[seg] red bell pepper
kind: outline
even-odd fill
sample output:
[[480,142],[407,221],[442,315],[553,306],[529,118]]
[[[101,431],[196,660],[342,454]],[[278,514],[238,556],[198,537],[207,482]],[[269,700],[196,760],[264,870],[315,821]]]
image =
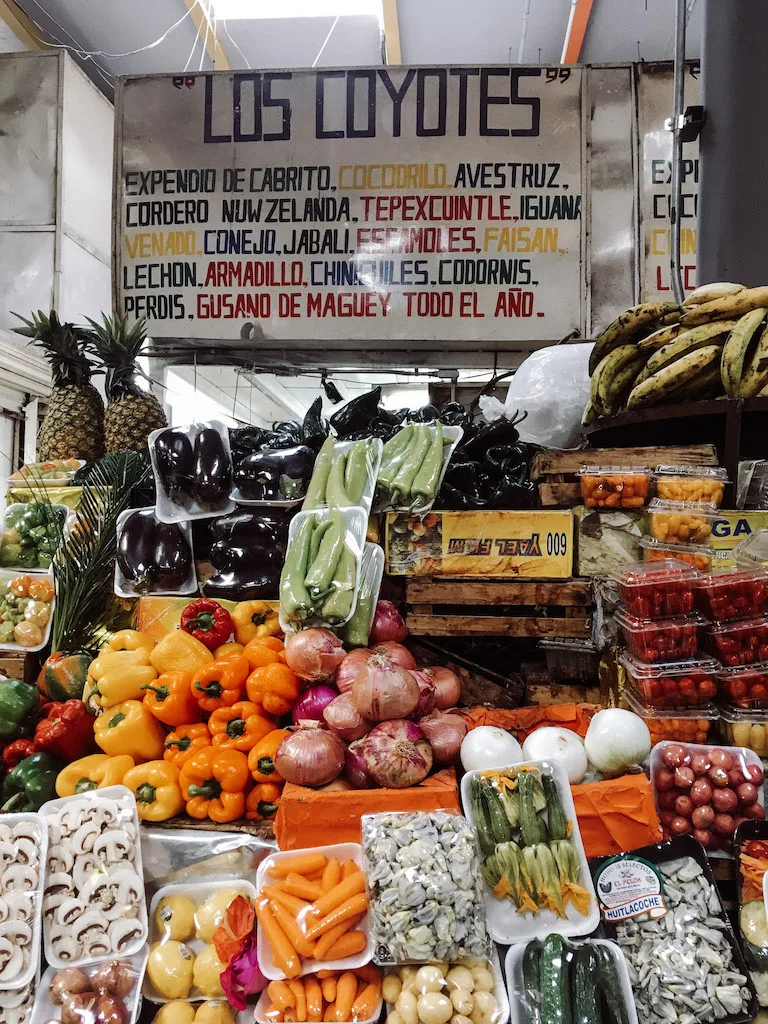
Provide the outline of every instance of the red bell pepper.
[[60,758],[66,763],[79,759],[90,751],[94,743],[93,717],[89,713],[84,701],[73,699],[65,702],[51,702],[43,708],[35,733],[34,742],[35,751],[48,753]]
[[36,749],[33,740],[21,738],[13,741],[4,747],[2,753],[2,764],[6,769],[11,770],[23,760],[35,753]]
[[228,611],[215,600],[200,598],[190,602],[181,614],[180,623],[181,628],[213,651],[228,640],[234,629],[233,621]]

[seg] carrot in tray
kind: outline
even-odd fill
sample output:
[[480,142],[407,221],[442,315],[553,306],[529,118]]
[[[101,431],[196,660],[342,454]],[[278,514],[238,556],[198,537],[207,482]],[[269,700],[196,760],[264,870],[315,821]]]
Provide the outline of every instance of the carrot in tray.
[[294,872],[292,872],[287,875],[282,884],[282,887],[285,892],[305,900],[312,902],[323,896],[324,891],[319,883],[309,881],[304,877]]
[[321,980],[332,978],[337,979],[339,972],[334,969],[321,969],[316,972],[316,977]]
[[364,913],[368,905],[368,896],[363,892],[355,895],[337,907],[319,921],[307,929],[306,934],[307,938],[314,939],[324,934],[335,926]]
[[315,949],[315,943],[308,939],[305,935],[296,919],[283,907],[276,903],[270,902],[271,909],[277,922],[298,954],[303,957],[313,957]]
[[271,903],[278,903],[294,916],[298,918],[300,914],[305,914],[311,906],[311,903],[301,899],[285,891],[280,884],[272,886],[266,886],[262,888],[260,895],[268,898]]
[[351,1021],[358,1021],[369,1020],[374,1016],[381,996],[381,984],[368,983],[360,994],[356,998],[352,1006],[351,1013]]
[[365,949],[367,942],[365,934],[362,931],[357,930],[350,931],[337,940],[328,951],[326,955],[329,960],[341,960],[359,953]]
[[283,973],[287,978],[292,979],[299,977],[301,970],[299,955],[292,945],[275,918],[268,900],[264,899],[256,899],[254,906],[256,916],[272,949],[273,962]]
[[341,880],[341,865],[337,858],[330,859],[323,873],[321,884],[322,889],[324,893],[331,891]]
[[353,1003],[355,999],[357,990],[357,980],[355,976],[351,971],[346,971],[339,979],[337,985],[337,989],[335,1019],[339,1022],[347,1022],[351,1020],[350,1016]]
[[360,870],[341,881],[329,891],[314,899],[315,909],[319,915],[325,916],[349,899],[357,894],[365,892],[365,878]]
[[276,980],[269,983],[267,989],[267,993],[270,999],[276,1008],[282,1012],[289,1008],[295,1007],[296,1003],[295,996],[285,981]]
[[320,1022],[322,1019],[323,999],[321,985],[317,978],[311,975],[304,978],[304,987],[306,999],[307,1011],[307,1017],[309,1022]]
[[335,1002],[336,996],[337,982],[336,977],[323,978],[321,985],[322,996],[326,1003],[331,1003]]
[[315,947],[314,958],[319,961],[328,959],[327,952],[335,942],[359,923],[359,918],[350,918],[323,934],[317,941]]
[[360,870],[359,866],[351,859],[345,861],[341,869],[341,878],[345,879],[356,872]]
[[335,1001],[326,1006],[323,1016],[323,1022],[336,1022],[336,1006]]
[[296,855],[274,863],[269,866],[267,873],[274,878],[284,878],[291,873],[306,875],[316,871],[323,871],[327,863],[327,857],[321,852],[314,852],[310,851]]
[[307,1020],[307,1000],[304,985],[301,979],[288,981],[288,985],[296,1000],[295,1010],[296,1020],[299,1024],[304,1024]]

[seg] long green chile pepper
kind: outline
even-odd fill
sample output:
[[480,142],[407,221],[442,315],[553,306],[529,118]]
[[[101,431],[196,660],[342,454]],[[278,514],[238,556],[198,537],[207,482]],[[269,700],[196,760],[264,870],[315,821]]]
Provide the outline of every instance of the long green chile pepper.
[[362,440],[355,443],[347,454],[347,458],[345,474],[345,489],[349,500],[352,505],[360,505],[368,476],[370,457],[370,446],[368,441]]
[[326,488],[326,502],[329,507],[338,508],[349,507],[353,504],[350,500],[345,488],[344,482],[347,458],[346,454],[337,453],[331,465]]
[[443,427],[441,421],[436,421],[434,425],[434,433],[430,447],[418,472],[413,482],[412,491],[414,506],[419,507],[434,499],[437,485],[443,462]]
[[315,509],[325,504],[326,487],[331,466],[334,447],[334,439],[329,436],[322,445],[318,453],[305,498],[302,507],[303,511]]
[[[386,500],[390,499],[392,489],[396,477],[414,437],[415,429],[413,424],[409,423],[385,445],[377,478],[377,490]],[[387,447],[397,442],[397,446]]]
[[409,504],[411,495],[412,484],[428,452],[432,438],[431,432],[427,424],[419,424],[416,428],[414,439],[396,476],[392,490],[392,504]]
[[305,580],[305,584],[315,603],[321,596],[329,591],[343,549],[345,537],[345,527],[341,512],[336,508],[332,508],[329,513],[330,527],[322,537],[317,555],[313,563],[309,568]]
[[349,616],[353,598],[356,580],[357,560],[351,548],[345,545],[342,551],[333,580],[334,589],[322,605],[322,618],[331,623],[342,622]]
[[371,567],[368,575],[364,577],[361,583],[356,606],[351,618],[346,622],[340,634],[343,641],[350,647],[367,647],[369,640],[369,632],[374,604],[377,594],[374,594],[371,577],[373,571]]
[[315,527],[315,517],[309,514],[299,527],[293,541],[287,551],[280,580],[280,604],[284,617],[289,620],[302,620],[312,613],[313,603],[305,585],[308,557],[312,534]]
[[313,566],[318,556],[320,545],[324,535],[330,528],[332,524],[330,519],[326,519],[318,524],[313,531],[312,534],[307,562],[308,570]]
[[404,453],[412,439],[414,431],[414,423],[408,423],[383,446],[381,465],[382,469],[387,467],[397,458]]

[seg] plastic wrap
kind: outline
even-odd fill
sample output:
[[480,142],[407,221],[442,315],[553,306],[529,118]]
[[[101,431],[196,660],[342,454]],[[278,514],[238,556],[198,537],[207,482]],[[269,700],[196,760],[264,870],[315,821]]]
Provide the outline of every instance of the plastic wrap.
[[234,511],[235,505],[229,496],[232,489],[232,463],[228,429],[221,421],[212,420],[183,427],[165,427],[151,432],[148,441],[150,457],[156,485],[156,515],[161,522],[172,523],[221,516]]
[[361,570],[361,580],[354,613],[339,633],[348,647],[367,647],[383,577],[385,560],[384,551],[380,546],[365,542]]
[[768,596],[768,577],[765,572],[759,569],[743,569],[735,568],[713,575],[704,576],[695,581],[694,590],[696,605],[707,619],[720,622],[737,619],[754,618],[763,614]]
[[185,522],[163,523],[157,520],[153,507],[125,510],[117,519],[117,542],[118,554],[115,561],[114,588],[116,595],[123,598],[133,598],[141,595],[166,596],[195,594],[198,588],[195,562],[193,554],[191,525]]
[[0,818],[0,901],[5,905],[5,915],[0,926],[0,990],[19,990],[27,987],[33,980],[39,964],[41,939],[41,908],[48,837],[44,818],[40,814],[30,813],[4,814]]
[[707,546],[695,544],[680,544],[663,542],[653,537],[646,536],[641,539],[640,545],[644,562],[656,562],[670,560],[675,560],[683,562],[702,572],[717,571],[718,563],[726,561],[730,552],[717,551]]
[[[397,1013],[401,1019],[413,1019],[414,999],[417,1024],[431,1024],[437,1014],[441,1019],[450,1012],[449,1024],[465,1024],[460,1018],[481,1018],[489,1024],[507,1024],[509,1017],[509,1003],[497,952],[494,947],[491,959],[463,964],[437,963],[423,966],[411,965],[390,968],[384,979],[383,992],[387,1001],[387,1014]],[[392,1024],[397,1024],[397,1019],[393,1018]]]
[[234,467],[232,499],[240,505],[260,507],[292,508],[304,499],[315,462],[315,452],[305,444],[281,449],[264,449],[247,455]]
[[695,661],[646,664],[626,655],[622,655],[621,662],[626,669],[628,681],[650,707],[657,709],[677,709],[696,708],[709,704],[717,695],[718,687],[716,682],[719,665],[714,659],[699,659]]
[[739,708],[762,710],[768,709],[768,664],[758,664],[728,668],[720,667],[716,675],[721,696],[732,704]]
[[452,456],[463,436],[463,428],[456,426],[445,426],[439,420],[432,423],[409,423],[390,440],[382,453],[376,484],[374,511],[402,511],[417,515],[424,514],[431,509],[439,492]]
[[716,507],[711,504],[677,501],[670,501],[654,498],[649,505],[650,532],[653,537],[667,544],[672,543],[698,544],[711,545],[712,525],[719,516]]
[[666,710],[653,708],[644,701],[638,692],[629,687],[624,690],[623,699],[628,709],[642,718],[649,730],[653,745],[665,740],[705,743],[716,725],[720,720],[720,712],[714,704],[705,705],[689,710]]
[[636,467],[612,467],[590,466],[582,468],[579,472],[581,492],[585,506],[590,508],[627,509],[644,507],[650,496],[652,478],[650,470]]
[[85,461],[76,459],[57,459],[42,463],[27,463],[9,477],[7,482],[14,488],[29,487],[33,489],[44,486],[64,486],[70,484],[76,472],[85,465]]
[[695,657],[699,651],[700,639],[705,620],[695,612],[690,615],[654,621],[639,618],[620,610],[615,613],[615,618],[621,628],[628,650],[637,660],[648,663],[689,660]]
[[746,709],[725,705],[721,705],[720,710],[722,725],[722,733],[724,742],[740,747],[747,747],[761,758],[768,758],[768,711],[756,709]]
[[48,968],[37,988],[31,1024],[43,1024],[62,1020],[65,1013],[78,1019],[81,1024],[90,1024],[94,1021],[124,1021],[128,1024],[136,1024],[141,1006],[141,987],[147,961],[147,946],[143,947],[131,957],[110,958],[79,968]]
[[704,632],[704,647],[714,657],[720,660],[724,666],[731,667],[768,661],[768,615],[763,617],[742,621],[717,624],[710,624]]
[[743,540],[738,543],[732,552],[733,558],[738,566],[747,567],[757,566],[768,569],[768,529],[757,529]]
[[135,954],[147,940],[148,928],[138,816],[134,797],[126,787],[114,786],[48,802],[43,805],[40,813],[47,820],[49,842],[42,909],[46,961],[56,967],[81,966],[114,954],[126,957]]
[[647,529],[644,512],[640,510],[587,509],[581,506],[573,511],[576,521],[577,575],[593,577],[609,575],[625,566],[638,562],[642,556],[641,542]]
[[375,945],[374,960],[383,965],[410,963],[459,962],[488,957],[490,951],[487,933],[476,834],[465,817],[445,811],[364,815],[362,819],[363,844],[371,893],[372,926]]
[[520,439],[549,447],[562,448],[577,447],[581,440],[581,419],[590,396],[590,378],[588,366],[593,343],[550,346],[531,353],[518,368],[510,384],[503,404],[493,397],[481,396],[479,402],[481,410],[486,419],[493,421],[505,416],[511,419],[517,410],[525,411],[528,417],[518,425]]
[[659,498],[678,501],[711,503],[719,508],[723,499],[724,487],[728,480],[727,471],[717,467],[680,466],[660,465],[655,468],[654,479],[656,494]]
[[694,583],[698,575],[695,570],[672,560],[662,562],[638,563],[626,567],[614,575],[624,606],[629,614],[641,619],[665,619],[690,613],[694,606]]
[[0,989],[0,1019],[5,1024],[32,1024],[37,985],[39,984],[39,968],[36,980],[32,980],[23,988],[10,990]]
[[320,510],[330,507],[338,508],[363,507],[367,516],[371,511],[379,469],[383,444],[380,438],[341,442],[329,436],[320,449],[302,506],[302,511]]
[[[45,647],[49,640],[55,612],[54,581],[52,568],[45,573],[29,575],[25,571],[20,572],[0,569],[0,616],[5,616],[0,623],[0,651],[9,651],[24,653],[40,651]],[[37,628],[40,638],[38,642],[21,645],[13,639],[4,640],[5,635],[14,638],[18,635],[14,626],[14,619],[19,626],[28,622]],[[46,592],[52,594],[49,600],[33,595],[41,586],[41,581],[47,581]],[[46,605],[47,610],[39,605]],[[38,639],[36,633],[33,638]]]
[[44,498],[27,503],[12,503],[1,512],[0,537],[0,567],[25,572],[47,571],[64,532],[65,522],[75,520],[75,514],[66,505],[53,503]]
[[[380,992],[374,1002],[372,995],[375,991],[375,986],[369,989],[369,985],[377,985],[369,979],[379,976],[381,972],[372,964],[366,964],[361,970],[351,972],[356,978],[358,995],[354,1000],[349,1016],[354,1019],[355,1024],[373,1024],[380,1019],[383,1001]],[[333,1003],[325,997],[335,995],[339,976],[333,972],[323,972],[322,978],[307,974],[300,981],[306,998],[312,988],[316,999],[319,987],[319,1014],[316,1010],[314,1019],[322,1019],[334,1013]],[[277,1020],[285,1019],[283,1012],[273,1003],[268,988],[262,992],[253,1014],[253,1020],[258,1024],[273,1024]]]

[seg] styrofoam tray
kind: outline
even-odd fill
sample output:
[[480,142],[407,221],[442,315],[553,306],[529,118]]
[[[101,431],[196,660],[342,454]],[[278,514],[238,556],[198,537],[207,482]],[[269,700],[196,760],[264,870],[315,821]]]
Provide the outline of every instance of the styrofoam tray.
[[[230,889],[251,899],[256,897],[256,888],[252,883],[245,880],[233,880],[229,881],[211,881],[192,883],[176,883],[160,888],[152,898],[149,911],[150,925],[150,947],[164,941],[155,924],[155,913],[158,905],[164,898],[175,895],[187,896],[198,907],[203,904],[208,897],[224,889]],[[155,1003],[165,1003],[173,1001],[158,994],[152,985],[148,975],[144,975],[143,996]],[[196,957],[210,944],[199,938],[194,937],[182,941]],[[193,986],[184,1000],[190,1002],[201,1002],[212,998],[201,993]]]
[[[40,814],[47,819],[55,815],[66,805],[73,802],[101,802],[109,800],[119,804],[127,822],[129,814],[135,830],[134,853],[132,861],[133,867],[140,879],[144,879],[142,857],[140,825],[134,796],[126,786],[116,785],[46,802],[40,809]],[[82,966],[106,959],[112,959],[118,956],[127,958],[133,956],[147,942],[148,926],[146,899],[141,897],[138,906],[137,920],[143,925],[140,935],[123,950],[105,957],[82,957],[76,960],[64,961],[54,953],[49,940],[49,927],[43,915],[43,934],[45,958],[50,965],[60,968]],[[49,842],[49,857],[55,847]],[[48,827],[48,836],[50,841],[50,821]],[[48,869],[46,864],[46,884],[48,877]],[[126,864],[132,863],[127,859]]]
[[[129,957],[115,955],[92,963],[84,969],[89,976],[102,964],[126,959],[130,962],[136,976],[133,987],[123,1001],[128,1013],[128,1024],[134,1024],[138,1018],[142,1002],[141,992],[148,956],[148,947],[145,943],[139,951]],[[44,1024],[60,1020],[62,1008],[52,1003],[49,988],[59,968],[51,966],[46,971],[37,987],[32,1016],[30,1024]],[[89,1013],[83,1015],[84,1022],[93,1019],[93,1014]]]
[[188,511],[169,500],[159,476],[155,453],[155,440],[164,430],[173,429],[189,435],[194,449],[194,439],[198,431],[204,427],[216,428],[222,438],[225,451],[232,465],[228,428],[223,422],[216,420],[208,420],[179,427],[163,427],[149,433],[148,444],[150,457],[156,488],[156,497],[155,514],[160,521],[167,523],[176,523],[202,519],[215,518],[227,515],[235,510],[235,504],[230,496],[220,509],[212,511],[203,511],[195,502]]
[[[382,457],[383,443],[380,438],[368,438],[355,441],[344,441],[334,440],[332,462],[337,456],[346,455],[354,445],[359,444],[361,440],[369,446],[368,450],[369,456],[367,467],[367,479],[358,506],[350,506],[365,508],[366,516],[370,515],[375,495],[375,488]],[[327,504],[319,504],[316,509],[328,508]],[[302,509],[302,511],[312,511],[312,509]],[[302,498],[302,504],[306,498]]]
[[[374,943],[370,921],[370,914],[368,910],[356,928],[363,931],[367,937],[366,947],[358,954],[341,960],[329,961],[302,960],[301,976],[314,973],[320,970],[350,970],[364,965],[372,959],[374,950]],[[309,852],[325,854],[328,859],[336,858],[342,863],[347,860],[353,860],[365,874],[365,863],[362,846],[355,843],[343,843],[335,845],[314,848]],[[258,958],[259,966],[264,976],[270,980],[282,979],[284,976],[273,963],[271,946],[259,923],[258,928]],[[261,861],[257,870],[256,885],[258,892],[272,881],[267,873],[269,866],[307,851],[292,850],[272,854]]]
[[[356,582],[349,616],[341,623],[336,623],[335,627],[341,626],[351,618],[355,611],[361,579],[361,568],[368,521],[368,517],[362,506],[354,506],[339,510],[345,525],[346,533],[346,542],[351,546],[356,558]],[[289,526],[287,549],[289,550],[294,541],[298,529],[308,516],[315,516],[323,522],[329,517],[331,510],[327,507],[297,513],[292,519]],[[320,618],[309,619],[302,623],[292,622],[284,617],[281,605],[279,616],[280,625],[285,633],[295,632],[297,628],[328,625]]]
[[398,505],[396,506],[380,500],[373,503],[373,512],[393,511],[406,512],[412,515],[420,515],[429,511],[432,507],[441,487],[450,461],[463,436],[463,429],[458,426],[443,425],[443,460],[435,491],[435,495],[432,501],[413,509]]
[[361,571],[362,582],[360,590],[363,586],[374,595],[368,629],[369,634],[375,617],[377,601],[379,595],[385,567],[385,557],[383,549],[379,545],[365,542]]
[[23,990],[0,989],[0,1020],[9,1024],[32,1024],[34,1004],[40,984],[41,959],[39,956],[34,976],[29,985],[31,989],[28,999],[17,1002],[23,995]]
[[[27,653],[40,651],[46,646],[50,638],[55,611],[56,600],[55,596],[49,604],[50,613],[48,621],[44,630],[42,642],[34,646],[25,647],[12,642],[0,643],[0,650]],[[11,580],[22,575],[33,575],[37,579],[47,578],[53,587],[54,583],[53,569],[51,565],[47,571],[40,570],[35,573],[25,570],[0,569],[0,580]]]
[[[64,523],[62,525],[62,534],[66,534],[72,523],[77,518],[77,513],[67,506],[61,503],[51,503],[52,508],[64,509],[65,515]],[[0,538],[6,530],[12,527],[7,526],[7,515],[11,510],[28,508],[31,503],[14,503],[7,506],[0,513],[1,518],[0,523]],[[3,566],[4,569],[8,569],[14,572],[30,574],[46,574],[49,569],[38,567],[29,569],[17,566]],[[36,498],[37,501],[46,501],[46,498]]]
[[[509,900],[500,900],[494,897],[489,887],[485,883],[487,928],[492,939],[502,944],[514,944],[537,938],[542,938],[553,932],[567,937],[590,935],[599,924],[600,913],[588,862],[581,837],[570,787],[566,773],[559,764],[545,761],[524,761],[497,770],[502,771],[524,767],[538,767],[542,773],[553,775],[566,819],[572,823],[572,833],[570,837],[578,852],[581,866],[580,883],[590,895],[590,909],[588,915],[583,915],[570,903],[567,909],[565,918],[560,918],[551,910],[541,908],[536,915],[529,912],[521,914]],[[474,824],[469,796],[471,780],[487,769],[466,772],[461,781],[461,799],[465,815]]]
[[[48,844],[47,826],[44,818],[38,812],[0,813],[0,824],[12,828],[20,822],[30,822],[36,835],[36,844],[38,851],[38,875],[36,887],[27,891],[32,898],[32,912],[30,922],[32,933],[29,949],[29,963],[24,971],[1,985],[4,990],[17,991],[25,987],[34,980],[40,961],[40,951],[42,932],[42,903]],[[16,840],[12,840],[15,846]]]
[[[510,1012],[510,1024],[527,1024],[527,1018],[523,1011],[524,1003],[521,995],[525,990],[522,974],[522,960],[527,944],[519,943],[510,947],[505,958],[505,972],[507,980]],[[627,962],[621,949],[615,942],[603,939],[589,939],[593,944],[607,948],[614,960],[618,971],[627,1014],[628,1024],[638,1024],[637,1015]],[[574,944],[579,945],[584,944],[580,942]]]
[[[160,590],[155,590],[147,592],[146,596],[184,596],[196,594],[198,590],[198,584],[191,526],[189,522],[179,522],[172,524],[163,524],[179,526],[189,547],[191,559],[191,568],[185,584],[179,589],[174,591]],[[114,576],[114,593],[121,598],[134,599],[145,595],[132,590],[120,568],[118,559],[116,557]],[[126,510],[119,515],[116,526],[118,544],[122,531],[123,525],[129,516],[137,511],[156,511],[152,505],[138,508],[133,508]]]

